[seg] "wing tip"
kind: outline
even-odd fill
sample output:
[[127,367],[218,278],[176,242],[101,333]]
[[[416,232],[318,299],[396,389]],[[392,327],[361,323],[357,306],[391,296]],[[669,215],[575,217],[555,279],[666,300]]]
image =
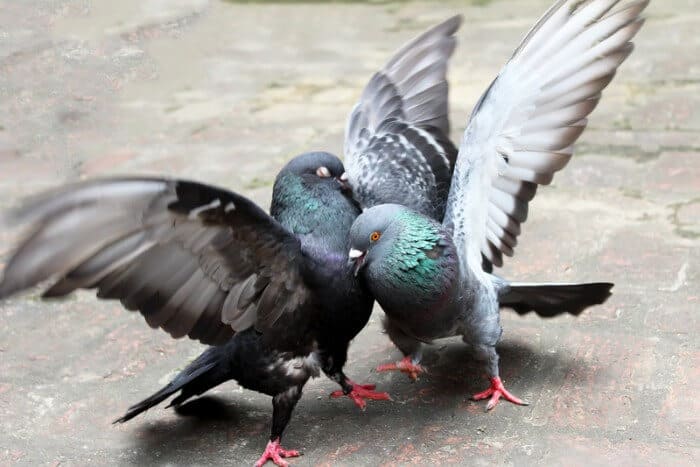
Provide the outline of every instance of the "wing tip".
[[449,37],[454,35],[460,28],[464,21],[464,16],[460,13],[449,17],[441,22],[431,27],[416,39],[416,43],[419,43],[423,40],[434,35],[437,35],[443,37]]
[[459,30],[462,25],[464,21],[464,16],[460,13],[450,17],[441,24],[447,27],[446,31],[449,36],[454,34]]
[[650,0],[638,0],[630,2],[627,6],[626,4],[626,8],[639,7],[639,11],[640,13],[646,9],[650,3]]

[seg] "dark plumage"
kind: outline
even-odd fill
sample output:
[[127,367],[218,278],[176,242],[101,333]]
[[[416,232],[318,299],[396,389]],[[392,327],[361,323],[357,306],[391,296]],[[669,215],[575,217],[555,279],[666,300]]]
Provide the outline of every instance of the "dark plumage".
[[[355,385],[343,374],[349,342],[367,323],[374,301],[354,277],[345,256],[349,227],[360,211],[339,179],[345,169],[336,157],[326,153],[309,153],[295,158],[278,175],[273,192],[272,217],[243,196],[218,188],[189,181],[148,178],[121,178],[78,183],[40,196],[10,215],[12,220],[30,222],[34,232],[22,241],[6,266],[0,288],[0,299],[50,278],[54,280],[44,296],[60,297],[78,288],[96,288],[99,297],[119,299],[127,309],[140,311],[150,326],[163,328],[174,337],[186,336],[217,346],[207,350],[162,390],[131,408],[118,422],[124,422],[180,391],[172,406],[228,380],[235,379],[241,386],[273,396],[273,418],[270,442],[264,458],[281,463],[279,440],[307,380],[323,371],[340,385],[345,394],[352,394]],[[388,397],[367,390],[352,397]]]
[[[350,259],[386,313],[385,327],[391,339],[407,357],[400,362],[379,369],[399,369],[414,377],[418,374],[421,343],[460,334],[487,370],[492,386],[474,399],[491,398],[486,409],[494,407],[501,395],[514,403],[524,403],[506,391],[500,379],[496,346],[501,336],[499,307],[513,307],[519,314],[533,311],[544,318],[566,313],[577,315],[587,307],[605,302],[610,294],[611,283],[577,284],[513,284],[491,273],[492,267],[502,265],[503,255],[511,256],[537,186],[551,182],[554,173],[564,167],[573,154],[573,144],[584,130],[588,117],[619,66],[632,51],[632,39],[644,22],[639,16],[649,1],[591,0],[558,0],[529,33],[515,53],[478,102],[463,136],[444,211],[425,209],[426,205],[438,206],[426,189],[438,175],[433,169],[414,171],[416,152],[406,149],[399,155],[391,154],[400,171],[379,162],[376,155],[359,152],[357,161],[348,167],[350,177],[362,190],[380,180],[383,186],[360,198],[366,209],[352,226]],[[408,184],[397,175],[408,172],[420,174]],[[418,159],[431,160],[424,150]],[[442,149],[433,145],[433,153],[440,154]]]
[[592,305],[604,303],[610,295],[611,284],[607,283],[572,284],[542,284],[510,283],[508,288],[499,296],[499,305],[511,308],[519,314],[526,314],[534,311],[539,317],[548,318],[565,313],[578,316],[588,307]]

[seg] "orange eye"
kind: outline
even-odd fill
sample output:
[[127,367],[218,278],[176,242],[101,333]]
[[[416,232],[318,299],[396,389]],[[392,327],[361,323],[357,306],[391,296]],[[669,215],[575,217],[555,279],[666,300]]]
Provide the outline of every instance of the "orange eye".
[[373,232],[372,232],[370,236],[370,240],[373,242],[375,242],[380,239],[381,235],[381,233],[377,231]]

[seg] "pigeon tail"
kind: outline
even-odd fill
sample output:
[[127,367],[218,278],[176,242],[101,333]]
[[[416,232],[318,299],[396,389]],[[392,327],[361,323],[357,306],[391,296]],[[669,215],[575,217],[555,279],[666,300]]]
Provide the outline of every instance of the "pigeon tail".
[[226,381],[231,379],[227,355],[228,345],[213,347],[208,349],[192,362],[169,383],[156,393],[129,408],[125,415],[114,421],[113,423],[123,423],[160,403],[178,391],[182,392],[167,407],[178,406],[191,397],[202,393]]
[[567,313],[577,316],[588,307],[604,303],[611,294],[611,290],[614,284],[610,283],[553,284],[519,283],[512,283],[509,288],[505,288],[499,299],[500,306],[511,308],[521,315],[533,311],[541,317],[549,318]]

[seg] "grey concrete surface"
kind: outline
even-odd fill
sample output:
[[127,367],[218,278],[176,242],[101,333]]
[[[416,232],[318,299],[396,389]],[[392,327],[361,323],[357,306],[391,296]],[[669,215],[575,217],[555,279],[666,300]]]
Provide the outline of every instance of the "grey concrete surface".
[[[305,452],[295,465],[432,465],[436,464],[511,465],[693,465],[699,464],[700,372],[699,312],[700,302],[700,2],[692,0],[654,0],[634,52],[604,96],[570,166],[536,197],[515,258],[508,262],[503,274],[521,280],[611,280],[617,282],[612,299],[575,320],[567,317],[547,321],[505,313],[501,371],[510,390],[532,403],[528,408],[502,403],[489,415],[466,397],[485,385],[459,341],[444,341],[426,353],[429,374],[412,384],[401,375],[374,373],[374,366],[400,356],[380,332],[380,309],[352,346],[348,372],[357,381],[371,381],[392,394],[395,402],[374,402],[362,413],[348,400],[328,400],[333,384],[321,378],[309,384],[286,434],[285,445]],[[164,174],[194,178],[230,187],[268,206],[272,179],[285,160],[304,150],[322,148],[340,152],[345,117],[369,76],[397,47],[424,28],[457,12],[466,17],[450,72],[453,137],[458,139],[472,105],[549,0],[275,4],[188,0],[128,0],[117,2],[77,0],[0,1],[0,209],[14,205],[21,197],[70,180],[117,173]],[[84,292],[57,303],[41,303],[36,292],[0,303],[0,465],[173,465],[252,464],[265,447],[270,417],[270,399],[228,384],[188,408],[189,417],[157,408],[123,426],[110,424],[126,407],[153,392],[202,349],[200,345],[149,329],[138,316]],[[0,230],[0,264],[17,230]]]

